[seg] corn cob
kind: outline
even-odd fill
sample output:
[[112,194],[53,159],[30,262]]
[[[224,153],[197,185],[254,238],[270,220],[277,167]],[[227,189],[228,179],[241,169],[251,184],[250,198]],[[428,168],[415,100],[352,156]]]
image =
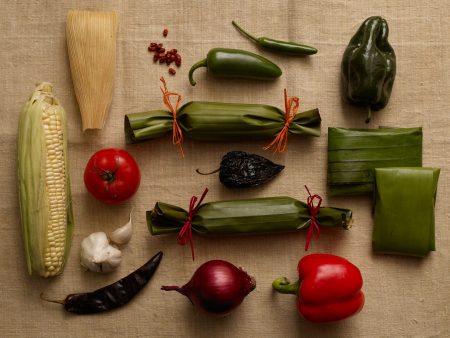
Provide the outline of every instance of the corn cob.
[[71,243],[73,224],[73,216],[71,202],[69,175],[67,164],[67,152],[66,119],[64,110],[52,93],[52,85],[48,83],[40,83],[26,104],[20,115],[18,138],[18,178],[20,211],[28,270],[30,274],[34,272],[44,277],[56,276],[62,272]]

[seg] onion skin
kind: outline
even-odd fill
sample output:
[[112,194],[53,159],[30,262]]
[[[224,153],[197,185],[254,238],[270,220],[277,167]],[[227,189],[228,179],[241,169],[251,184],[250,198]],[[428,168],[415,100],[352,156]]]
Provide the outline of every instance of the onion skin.
[[192,303],[209,313],[222,315],[227,314],[239,305],[249,293],[255,289],[256,285],[255,279],[247,274],[242,268],[238,268],[229,262],[221,260],[212,260],[205,263],[198,268],[188,283],[181,287],[175,286],[162,286],[161,289],[167,291],[177,291],[189,298]]

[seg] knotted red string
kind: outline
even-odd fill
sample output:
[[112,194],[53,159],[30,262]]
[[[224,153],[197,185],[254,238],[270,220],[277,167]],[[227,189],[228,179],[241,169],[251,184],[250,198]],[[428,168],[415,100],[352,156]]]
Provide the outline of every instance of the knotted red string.
[[[195,256],[194,249],[192,234],[192,220],[199,208],[208,191],[206,187],[199,201],[197,196],[192,196],[190,201],[188,217],[185,223],[181,229],[178,235],[178,245],[186,245],[189,238],[189,240],[191,249],[192,259],[195,260]],[[198,199],[198,204],[197,202]]]
[[[311,239],[315,229],[316,231],[316,238],[320,238],[320,230],[319,225],[316,219],[316,216],[320,209],[320,208],[322,201],[322,197],[316,194],[312,196],[307,186],[305,184],[305,187],[309,195],[307,199],[307,204],[311,218],[311,220],[306,239],[305,250],[306,251],[308,250]],[[316,205],[313,203],[316,198],[318,201]]]
[[[183,136],[182,131],[177,121],[177,114],[180,102],[181,102],[181,95],[174,92],[170,92],[167,88],[166,82],[163,76],[159,79],[163,83],[163,87],[160,88],[163,94],[163,101],[166,106],[173,115],[173,144],[179,146],[180,152],[183,158],[184,157],[184,153],[182,145],[183,140]],[[177,102],[174,108],[170,100],[171,96],[177,97]]]
[[285,113],[285,124],[283,128],[277,135],[273,141],[262,149],[267,150],[273,148],[275,153],[276,152],[280,153],[286,150],[287,146],[289,127],[296,115],[299,107],[300,101],[298,97],[287,97],[287,92],[285,88],[284,91]]

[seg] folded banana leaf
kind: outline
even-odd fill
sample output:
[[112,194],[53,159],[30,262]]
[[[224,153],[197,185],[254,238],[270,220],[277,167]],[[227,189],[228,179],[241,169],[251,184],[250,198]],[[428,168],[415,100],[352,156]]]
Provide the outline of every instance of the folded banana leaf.
[[422,167],[422,128],[396,128],[362,129],[328,128],[328,184],[330,196],[351,195],[373,192],[374,168],[395,167]]
[[[212,202],[200,205],[192,219],[192,231],[202,235],[228,235],[251,234],[285,232],[293,232],[309,227],[311,220],[308,204],[289,197],[270,197],[253,199]],[[176,206],[160,202],[157,202],[153,210],[147,211],[146,215],[148,228],[152,235],[160,235],[180,231],[188,219],[188,211]],[[321,207],[315,217],[318,225],[328,227],[342,227],[347,229],[351,226],[352,214],[351,210],[327,207]]]
[[[194,140],[209,141],[266,140],[274,139],[285,125],[285,112],[273,106],[258,104],[242,104],[207,102],[190,102],[180,107],[176,115],[178,124],[184,133]],[[173,125],[173,115],[170,111],[156,110],[147,112],[135,113],[125,115],[124,126],[127,144],[160,137],[172,131]],[[321,119],[317,108],[299,113],[293,119],[289,126],[289,134],[320,136]]]
[[434,210],[440,169],[434,168],[381,168],[375,170],[375,219],[372,242],[373,250],[378,253],[397,254],[422,257],[435,250],[435,215]]

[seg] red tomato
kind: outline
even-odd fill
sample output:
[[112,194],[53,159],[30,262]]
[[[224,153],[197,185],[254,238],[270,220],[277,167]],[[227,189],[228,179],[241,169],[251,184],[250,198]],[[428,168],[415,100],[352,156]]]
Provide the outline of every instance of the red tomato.
[[108,204],[117,204],[125,201],[135,194],[140,184],[140,170],[134,158],[125,150],[116,148],[98,150],[90,159],[87,164],[84,174],[84,182],[87,189],[96,199]]

